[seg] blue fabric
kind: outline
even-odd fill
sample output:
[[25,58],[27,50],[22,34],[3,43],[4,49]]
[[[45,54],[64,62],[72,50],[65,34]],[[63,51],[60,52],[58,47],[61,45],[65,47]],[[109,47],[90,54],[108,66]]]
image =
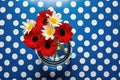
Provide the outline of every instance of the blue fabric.
[[[1,0],[0,3],[0,80],[106,80],[120,80],[120,1],[118,0],[102,0],[104,1],[98,0],[10,0]],[[26,19],[31,19],[36,20],[37,15],[39,12],[49,8],[51,7],[54,8],[55,11],[62,14],[62,20],[64,21],[68,21],[73,28],[73,39],[71,42],[73,51],[72,52],[71,57],[69,61],[71,63],[67,64],[60,65],[56,67],[54,67],[48,66],[42,63],[38,58],[34,50],[27,48],[23,42],[23,35],[22,31],[24,31],[19,27],[21,26],[23,21],[26,21]]]

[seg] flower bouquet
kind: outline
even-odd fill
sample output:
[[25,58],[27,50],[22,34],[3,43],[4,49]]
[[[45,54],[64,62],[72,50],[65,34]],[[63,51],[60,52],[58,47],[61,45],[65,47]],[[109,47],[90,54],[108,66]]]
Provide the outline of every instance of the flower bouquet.
[[34,20],[29,20],[28,18],[26,22],[21,22],[24,24],[20,27],[25,30],[23,30],[24,36],[24,43],[28,48],[35,49],[37,54],[40,58],[42,60],[48,64],[53,65],[57,65],[62,63],[66,61],[66,59],[68,59],[70,55],[71,51],[70,41],[72,40],[72,28],[69,23],[64,21],[64,23],[61,19],[62,15],[60,13],[56,13],[55,10],[50,9],[46,10],[45,10],[39,13],[38,17],[37,15],[36,23]]

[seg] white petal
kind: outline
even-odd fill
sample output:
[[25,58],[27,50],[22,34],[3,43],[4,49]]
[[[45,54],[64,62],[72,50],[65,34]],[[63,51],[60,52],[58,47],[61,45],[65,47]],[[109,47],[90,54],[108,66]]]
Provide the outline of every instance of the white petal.
[[53,41],[54,37],[53,34],[51,38]]
[[25,27],[27,27],[29,25],[25,22],[22,22]]
[[21,25],[23,26],[20,26],[20,28],[25,29],[25,26]]

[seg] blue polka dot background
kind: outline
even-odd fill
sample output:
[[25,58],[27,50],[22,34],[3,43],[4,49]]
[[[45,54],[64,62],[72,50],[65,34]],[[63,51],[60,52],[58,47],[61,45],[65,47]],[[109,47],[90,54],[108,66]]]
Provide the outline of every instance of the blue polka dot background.
[[[0,3],[0,80],[120,80],[120,1],[118,0],[1,0]],[[24,20],[25,23],[26,19],[31,19],[36,20],[36,18],[39,12],[49,8],[53,8],[56,12],[61,14],[62,16],[62,20],[69,22],[70,24],[73,28],[72,30],[73,34],[73,39],[71,42],[72,47],[72,51],[70,60],[66,63],[65,64],[56,66],[57,67],[50,66],[43,64],[43,62],[39,60],[34,50],[27,48],[23,42],[23,35],[22,30],[20,26]]]

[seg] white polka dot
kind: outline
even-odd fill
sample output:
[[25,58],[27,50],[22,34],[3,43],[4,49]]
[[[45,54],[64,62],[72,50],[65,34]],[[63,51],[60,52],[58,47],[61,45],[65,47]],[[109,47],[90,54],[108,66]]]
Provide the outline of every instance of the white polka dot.
[[19,69],[15,66],[12,67],[12,72],[17,72],[18,70]]
[[70,77],[70,80],[76,80],[76,78],[74,77]]
[[22,48],[21,47],[20,52],[21,54],[25,54],[26,53],[26,49]]
[[11,79],[14,80],[18,80],[15,78]]
[[70,74],[70,71],[65,71],[65,75],[66,77],[70,76],[71,72]]
[[4,30],[2,29],[0,29],[0,35],[3,35],[4,34]]
[[28,54],[27,57],[28,60],[30,60],[34,57],[33,56],[32,54]]
[[75,20],[76,19],[76,15],[75,14],[71,14],[70,16],[71,20]]
[[86,7],[90,6],[90,1],[86,0],[84,3],[84,4]]
[[23,7],[27,7],[28,5],[28,1],[24,1],[23,3]]
[[78,68],[78,66],[74,64],[72,67],[72,70],[76,71]]
[[9,78],[10,76],[11,75],[7,72],[4,73],[4,78]]
[[111,80],[117,80],[116,77],[112,77]]
[[116,7],[119,5],[118,0],[117,2],[116,0],[112,2],[112,4],[115,8]]
[[117,28],[114,28],[112,32],[113,32],[114,35],[117,35],[119,32]]
[[35,11],[36,11],[34,7],[31,7],[30,9],[30,13],[35,13]]
[[116,41],[113,42],[113,47],[116,48],[119,46],[119,43]]
[[59,77],[55,80],[63,80],[61,79],[63,78]]
[[40,72],[36,72],[35,75],[36,78],[39,78],[41,76]]
[[97,12],[97,7],[93,6],[91,9],[92,12],[95,13]]
[[89,27],[85,27],[85,30],[84,28],[85,33],[90,33],[90,31],[91,31]]
[[9,20],[13,19],[12,18],[12,13],[11,15],[10,13],[6,15],[6,18]]
[[6,48],[5,50],[6,54],[10,54],[11,52],[11,48]]
[[80,41],[84,40],[83,39],[83,35],[78,35],[77,39]]
[[119,19],[118,14],[115,14],[112,16],[113,20],[118,20]]
[[21,41],[25,41],[24,40],[23,34],[20,38]]
[[77,21],[78,26],[83,26],[83,21],[82,20],[78,20],[78,23]]
[[104,4],[101,0],[99,3],[98,1],[98,5],[100,8],[104,6]]
[[1,73],[3,69],[1,65],[0,67],[0,71]]
[[21,12],[21,9],[18,7],[15,8],[15,13],[18,14]]
[[13,1],[9,1],[8,4],[9,7],[12,7],[14,5]]
[[74,28],[72,28],[72,33],[75,34],[76,33],[76,29]]
[[98,16],[99,19],[102,20],[104,19],[104,14],[100,13]]
[[18,29],[14,29],[13,32],[14,35],[18,35],[19,34],[19,30]]
[[72,47],[76,46],[75,45],[75,42],[73,41],[70,42]]
[[41,60],[40,59],[36,59],[35,62],[38,66],[39,65],[41,64]]
[[90,61],[90,62],[92,65],[96,64],[96,59],[92,58]]
[[82,53],[83,51],[83,47],[78,47],[78,49],[77,49],[79,53]]
[[111,8],[110,7],[106,7],[105,12],[107,13],[111,13]]
[[4,20],[0,20],[0,26],[4,26],[5,22]]
[[91,45],[93,46],[91,47],[92,51],[95,51],[99,48],[95,45]]
[[118,54],[117,53],[113,53],[112,58],[114,59],[118,59]]
[[1,52],[0,54],[0,59],[2,59],[3,58],[3,54]]
[[55,75],[55,72],[51,71],[50,73],[50,77],[55,77],[56,73]]
[[80,58],[80,61],[79,59],[80,64],[84,64],[85,63],[85,59],[84,58]]
[[101,59],[102,57],[103,59],[103,53],[101,52],[100,51],[97,55],[97,57]]
[[97,39],[97,34],[93,33],[91,36],[92,39],[95,40]]
[[6,12],[6,8],[5,7],[1,7],[0,9],[1,13],[5,13]]
[[85,40],[84,43],[85,46],[89,46],[90,44],[89,40]]
[[9,66],[10,65],[10,61],[6,59],[4,62],[5,67],[6,66]]
[[103,80],[101,79],[103,78],[99,77],[95,80]]
[[90,73],[91,77],[95,77],[96,76],[96,72],[94,71],[93,71]]
[[0,40],[0,48],[4,47],[4,42],[1,42]]
[[103,29],[99,29],[98,32],[99,35],[103,35],[104,34],[104,30]]
[[34,68],[35,67],[31,64],[29,64],[27,68],[28,68],[29,71],[32,71]]
[[98,44],[99,47],[103,47],[104,46],[104,42],[103,41],[99,41]]
[[45,4],[41,1],[38,2],[38,7],[43,7],[44,5]]
[[88,71],[89,70],[89,66],[88,65],[84,65],[83,68],[84,71]]
[[104,72],[104,77],[109,77],[110,73],[107,71]]
[[44,77],[42,78],[40,79],[42,80],[46,80],[48,79]]
[[61,7],[62,6],[62,2],[61,1],[57,1],[56,4],[57,7]]
[[112,71],[117,71],[117,67],[118,66],[114,65],[111,67]]
[[18,26],[19,25],[19,21],[18,20],[14,20],[13,23],[14,26]]
[[119,78],[120,76],[120,71],[118,74]]
[[58,67],[57,65],[57,70],[60,71],[62,70],[62,66],[60,64]]
[[12,55],[12,59],[17,59],[18,57],[19,56],[15,53],[13,54]]
[[80,73],[79,71],[79,77],[81,77],[81,78],[85,76],[85,74],[82,70]]
[[21,19],[26,19],[27,15],[24,13],[21,14]]
[[48,66],[46,65],[43,66],[43,71],[48,71]]
[[106,48],[106,53],[111,53],[112,49],[109,47]]
[[13,45],[14,48],[18,48],[19,47],[19,43],[18,42],[14,42]]
[[107,20],[105,23],[106,26],[109,27],[112,25],[111,21]]
[[106,41],[110,41],[111,40],[111,36],[110,35],[106,35],[106,38],[105,36]]
[[76,7],[76,3],[77,2],[73,1],[70,3],[71,7]]
[[21,77],[25,78],[27,75],[27,73],[23,71],[22,73],[21,71]]
[[20,59],[18,62],[18,63],[20,66],[24,65],[24,60]]
[[72,53],[71,56],[72,59],[76,58],[76,53]]
[[104,61],[104,64],[108,65],[110,62],[110,61],[107,57]]
[[84,80],[90,80],[90,78],[86,77],[85,76]]
[[84,55],[85,58],[89,58],[90,54],[89,52],[85,52]]
[[29,77],[25,80],[33,80],[31,79],[33,78]]
[[97,25],[97,21],[96,20],[92,20],[91,23],[94,27],[95,26]]
[[66,14],[70,13],[69,12],[69,8],[64,8],[63,12]]
[[98,71],[102,71],[103,70],[103,66],[102,65],[98,65],[97,68]]
[[84,11],[85,10],[81,7],[78,8],[78,13],[83,13]]
[[85,19],[89,19],[90,18],[90,14],[89,13],[85,13],[84,16]]

